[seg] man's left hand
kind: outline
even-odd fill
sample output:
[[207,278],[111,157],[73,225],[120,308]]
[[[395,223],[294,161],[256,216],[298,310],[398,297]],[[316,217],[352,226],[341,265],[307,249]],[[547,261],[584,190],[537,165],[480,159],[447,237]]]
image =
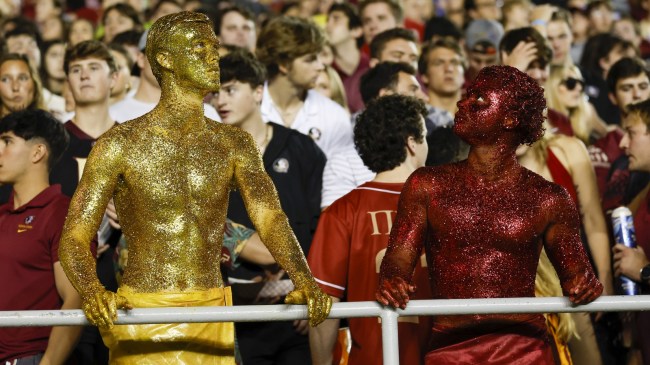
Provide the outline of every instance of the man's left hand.
[[332,303],[331,297],[323,292],[316,283],[302,288],[298,288],[287,295],[285,301],[286,304],[307,304],[308,308],[308,317],[310,326],[315,327],[326,319],[331,309]]

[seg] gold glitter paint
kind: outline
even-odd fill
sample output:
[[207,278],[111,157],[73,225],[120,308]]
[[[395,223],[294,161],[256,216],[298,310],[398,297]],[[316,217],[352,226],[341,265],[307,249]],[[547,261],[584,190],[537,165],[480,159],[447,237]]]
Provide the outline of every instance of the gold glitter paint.
[[129,307],[127,300],[103,289],[95,274],[95,261],[88,247],[96,232],[109,200],[113,197],[123,231],[129,244],[129,263],[120,284],[137,293],[157,293],[207,290],[224,286],[219,266],[229,192],[234,186],[240,190],[250,216],[263,240],[279,264],[289,273],[297,289],[287,297],[290,303],[308,303],[311,324],[315,325],[326,318],[332,301],[315,284],[299,245],[280,206],[274,186],[264,170],[261,157],[251,136],[240,129],[215,122],[203,117],[203,95],[219,90],[218,43],[205,15],[183,12],[163,17],[154,24],[149,33],[146,52],[162,90],[161,101],[150,113],[111,129],[100,138],[89,156],[82,179],[71,203],[60,245],[60,259],[66,273],[82,297],[84,311],[92,324],[110,328],[115,317],[115,307]]

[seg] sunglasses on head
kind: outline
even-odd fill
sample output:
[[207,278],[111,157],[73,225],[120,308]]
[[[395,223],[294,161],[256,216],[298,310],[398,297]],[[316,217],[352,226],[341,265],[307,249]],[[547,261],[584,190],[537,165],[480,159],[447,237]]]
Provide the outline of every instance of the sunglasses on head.
[[572,90],[576,88],[577,84],[578,86],[579,84],[584,91],[585,82],[583,80],[571,77],[570,77],[562,81],[562,82],[566,87],[568,90]]

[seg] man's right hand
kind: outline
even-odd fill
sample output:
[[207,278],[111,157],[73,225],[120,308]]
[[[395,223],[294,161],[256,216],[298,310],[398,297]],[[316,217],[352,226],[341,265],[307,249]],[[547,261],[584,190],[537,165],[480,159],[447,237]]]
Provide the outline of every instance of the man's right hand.
[[115,320],[117,319],[117,309],[133,309],[132,305],[127,300],[127,299],[110,291],[103,289],[88,296],[84,296],[82,303],[82,308],[88,320],[91,324],[104,329],[111,329]]
[[526,72],[531,63],[537,59],[537,50],[535,42],[530,42],[520,41],[511,52],[510,54],[506,53],[505,51],[501,52],[501,56],[502,64],[516,68],[523,72]]
[[405,309],[410,297],[410,295],[416,291],[416,286],[408,284],[401,277],[395,277],[390,279],[382,279],[380,282],[379,287],[376,293],[376,300],[380,303],[386,306],[391,306],[397,308]]

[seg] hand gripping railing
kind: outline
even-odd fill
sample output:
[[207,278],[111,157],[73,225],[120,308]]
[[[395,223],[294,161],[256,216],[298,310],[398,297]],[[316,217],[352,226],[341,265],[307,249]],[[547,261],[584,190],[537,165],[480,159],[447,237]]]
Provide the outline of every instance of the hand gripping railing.
[[[650,310],[650,294],[640,296],[612,296],[602,297],[589,304],[581,306],[573,306],[565,297],[527,298],[459,299],[443,300],[423,300],[411,301],[405,310],[386,308],[375,302],[346,302],[334,304],[328,318],[380,317],[382,329],[383,357],[385,365],[399,365],[398,350],[397,321],[399,316],[517,313],[586,312],[637,311]],[[127,311],[119,311],[116,324],[186,323],[191,322],[218,322],[231,321],[238,322],[294,320],[307,318],[306,305],[265,305],[260,306],[210,307],[179,307],[134,309]],[[0,311],[0,327],[48,326],[61,325],[84,325],[88,324],[81,310],[52,310],[48,311]]]

